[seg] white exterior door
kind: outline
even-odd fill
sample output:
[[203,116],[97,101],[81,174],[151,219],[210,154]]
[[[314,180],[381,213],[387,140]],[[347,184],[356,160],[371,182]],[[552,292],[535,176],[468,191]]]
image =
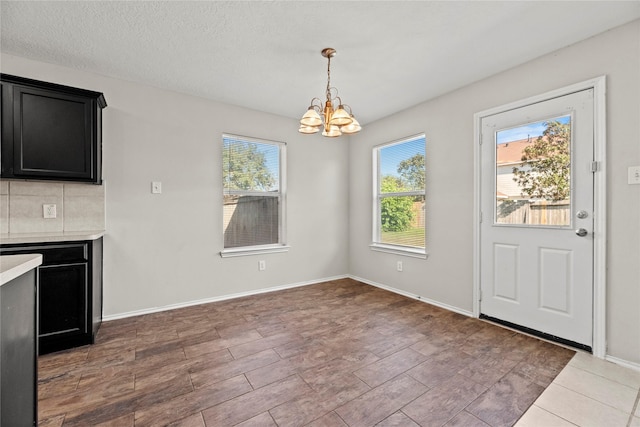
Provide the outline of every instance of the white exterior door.
[[594,142],[593,89],[588,89],[484,117],[480,121],[481,142],[480,151],[480,310],[481,316],[491,318],[544,334],[568,343],[591,349],[593,341],[593,286]]

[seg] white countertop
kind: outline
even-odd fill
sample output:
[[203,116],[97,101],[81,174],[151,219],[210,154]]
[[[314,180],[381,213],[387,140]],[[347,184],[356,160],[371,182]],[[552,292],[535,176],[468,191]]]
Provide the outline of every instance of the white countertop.
[[21,255],[10,255],[0,256],[0,286],[1,286],[22,275],[42,264],[42,255],[38,254],[23,254]]
[[34,243],[59,242],[68,241],[74,241],[95,240],[105,235],[105,230],[95,230],[93,231],[59,232],[41,233],[30,233],[8,234],[0,234],[0,244],[11,244]]

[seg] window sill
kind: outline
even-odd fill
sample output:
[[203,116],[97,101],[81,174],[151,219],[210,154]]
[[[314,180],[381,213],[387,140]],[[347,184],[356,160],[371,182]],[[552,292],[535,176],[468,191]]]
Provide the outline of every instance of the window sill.
[[223,258],[257,255],[275,253],[288,252],[291,246],[283,245],[266,245],[264,246],[245,247],[237,248],[233,248],[225,249],[220,252],[220,256]]
[[413,257],[416,258],[427,259],[428,255],[424,249],[415,248],[398,246],[392,245],[388,245],[377,243],[373,243],[369,245],[371,250],[376,251],[395,254],[397,255]]

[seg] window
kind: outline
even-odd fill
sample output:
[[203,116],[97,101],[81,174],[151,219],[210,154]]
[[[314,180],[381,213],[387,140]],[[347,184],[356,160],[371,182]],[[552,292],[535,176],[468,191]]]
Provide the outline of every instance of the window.
[[572,115],[565,115],[547,120],[528,123],[496,132],[495,171],[495,187],[496,207],[494,218],[494,224],[532,227],[539,226],[546,227],[571,227],[571,190],[572,184],[571,137]]
[[285,245],[284,219],[285,205],[284,165],[286,147],[284,143],[223,134],[223,224],[224,248],[221,253],[223,257],[282,251],[288,249]]
[[426,140],[424,134],[381,145],[373,149],[374,172],[374,208],[373,241],[371,249],[425,258],[425,160]]

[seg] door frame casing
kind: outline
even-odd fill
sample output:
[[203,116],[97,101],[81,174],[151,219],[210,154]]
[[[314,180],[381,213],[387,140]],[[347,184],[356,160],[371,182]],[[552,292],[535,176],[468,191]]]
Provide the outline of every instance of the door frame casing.
[[592,79],[479,112],[474,114],[474,216],[473,237],[474,241],[473,266],[473,314],[476,318],[480,316],[481,276],[481,253],[480,249],[481,239],[480,229],[481,215],[481,123],[483,118],[493,115],[584,90],[593,89],[594,127],[594,160],[597,166],[594,176],[593,237],[593,295],[592,350],[595,357],[602,358],[606,357],[606,194],[606,76],[600,76]]

